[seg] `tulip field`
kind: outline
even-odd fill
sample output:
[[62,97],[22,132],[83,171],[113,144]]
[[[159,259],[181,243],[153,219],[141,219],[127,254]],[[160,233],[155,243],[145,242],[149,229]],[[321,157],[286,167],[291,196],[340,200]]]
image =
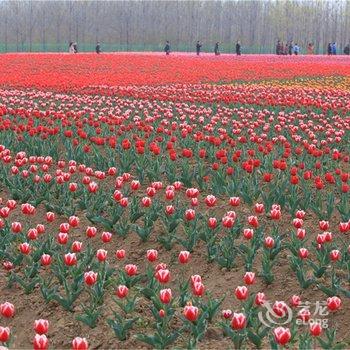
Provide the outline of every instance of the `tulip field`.
[[19,349],[279,349],[349,349],[350,345],[350,63],[349,57],[250,55],[246,56],[177,54],[49,54],[7,54],[1,56],[0,81],[0,348]]

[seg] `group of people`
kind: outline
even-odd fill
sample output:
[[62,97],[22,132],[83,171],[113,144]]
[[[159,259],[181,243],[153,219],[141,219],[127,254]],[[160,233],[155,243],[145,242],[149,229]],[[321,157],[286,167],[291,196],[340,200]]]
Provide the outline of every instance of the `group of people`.
[[[300,48],[298,44],[297,43],[293,43],[293,41],[290,41],[285,44],[279,40],[278,39],[276,46],[276,54],[279,55],[298,55],[300,52]],[[311,55],[313,53],[314,47],[312,43],[309,43],[308,46],[308,51]]]
[[337,51],[336,43],[334,42],[332,43],[328,43],[327,50],[328,55],[336,55]]
[[[202,46],[201,40],[200,42],[199,39],[196,43],[196,54],[199,56],[201,52]],[[167,40],[164,48],[164,52],[168,55],[170,54],[171,50],[170,46],[170,42]],[[216,42],[214,48],[214,54],[216,55],[220,55],[220,50],[219,48],[220,42]],[[236,53],[237,55],[241,55],[241,45],[240,41],[237,41],[236,46]]]
[[[282,41],[278,40],[276,46],[276,55],[298,55],[300,52],[300,48],[297,43],[293,43],[293,41],[290,41],[285,44]],[[328,55],[337,55],[337,47],[335,42],[328,44],[327,49]],[[78,51],[77,42],[69,42],[69,53],[77,53]],[[314,44],[310,42],[307,46],[307,54],[314,54]],[[198,40],[196,43],[196,54],[200,55],[202,47],[202,42]],[[167,39],[164,49],[164,51],[168,56],[171,51],[170,43]],[[241,45],[240,40],[236,42],[235,50],[237,55],[241,55]],[[220,42],[216,42],[214,48],[214,55],[220,55],[220,47],[219,49]],[[350,52],[350,46],[348,43],[344,48],[344,54],[349,56]],[[96,44],[95,50],[97,54],[101,54],[101,46],[98,41]]]

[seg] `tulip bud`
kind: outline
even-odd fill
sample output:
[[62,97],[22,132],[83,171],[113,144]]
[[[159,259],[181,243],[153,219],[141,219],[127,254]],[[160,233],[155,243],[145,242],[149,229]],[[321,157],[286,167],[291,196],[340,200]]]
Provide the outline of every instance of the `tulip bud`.
[[290,328],[278,327],[272,332],[274,333],[274,337],[276,342],[281,345],[286,345],[284,344],[288,343],[291,338],[291,333],[289,329]]
[[232,329],[236,330],[240,330],[245,328],[246,324],[246,318],[244,314],[242,313],[234,313],[231,321],[231,325]]
[[6,303],[0,304],[0,313],[3,317],[10,318],[14,316],[15,312],[15,310],[14,305],[8,302],[4,302]]
[[88,344],[88,340],[87,342],[86,338],[77,337],[73,339],[72,344],[72,350],[88,350],[89,345]]
[[47,334],[49,326],[49,321],[45,319],[39,319],[34,321],[34,328],[35,332],[41,335],[42,334]]
[[190,252],[186,251],[182,251],[179,253],[178,260],[181,264],[183,264],[188,263],[190,256]]

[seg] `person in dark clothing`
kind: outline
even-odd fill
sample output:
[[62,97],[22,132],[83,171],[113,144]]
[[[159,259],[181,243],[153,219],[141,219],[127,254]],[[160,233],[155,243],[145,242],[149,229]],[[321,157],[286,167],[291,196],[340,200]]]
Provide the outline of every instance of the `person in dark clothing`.
[[334,41],[331,46],[332,54],[332,55],[336,55],[336,44]]
[[77,43],[75,43],[77,42],[73,43],[74,53],[78,53]]
[[328,43],[327,50],[328,55],[332,55],[332,44],[330,43]]
[[101,52],[101,47],[99,42],[97,42],[95,50],[97,54],[100,54]]
[[288,54],[291,55],[293,54],[293,45],[292,41],[289,41],[288,50]]
[[196,44],[196,51],[197,55],[199,55],[201,50],[202,45],[200,41],[198,40]]
[[216,42],[215,44],[214,51],[215,55],[220,55],[219,46],[219,42]]
[[279,55],[280,53],[280,40],[278,40],[276,46],[276,55]]
[[348,43],[344,48],[344,51],[343,51],[345,55],[349,55],[350,53],[350,47]]
[[165,51],[166,55],[169,55],[170,53],[170,45],[169,41],[166,41],[166,44],[164,48],[164,53]]
[[288,55],[289,47],[287,42],[286,45],[285,45],[283,54],[286,55]]
[[236,46],[236,53],[237,55],[241,55],[241,46],[240,41],[237,41]]

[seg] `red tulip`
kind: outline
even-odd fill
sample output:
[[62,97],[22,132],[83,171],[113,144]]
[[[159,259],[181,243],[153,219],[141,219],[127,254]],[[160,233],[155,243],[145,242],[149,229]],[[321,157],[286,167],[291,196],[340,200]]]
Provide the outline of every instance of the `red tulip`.
[[39,319],[34,321],[34,329],[36,333],[41,334],[47,334],[48,332],[49,325],[49,321],[45,319]]
[[246,300],[248,297],[248,288],[245,286],[237,286],[235,290],[235,296],[240,300]]
[[52,259],[50,255],[46,254],[43,254],[41,257],[40,262],[41,260],[41,265],[43,266],[47,266],[51,264]]
[[324,220],[323,220],[319,222],[319,228],[323,231],[325,231],[329,229],[329,222]]
[[28,215],[34,215],[35,213],[35,207],[28,203],[25,203],[21,205],[21,209],[23,214]]
[[9,318],[13,317],[15,313],[15,309],[14,305],[8,302],[4,302],[6,303],[0,304],[0,314],[4,317]]
[[55,214],[52,212],[47,212],[46,215],[46,220],[49,222],[53,222],[55,219]]
[[42,224],[37,224],[36,229],[38,233],[39,234],[43,234],[45,231],[45,226]]
[[60,232],[67,233],[69,232],[70,227],[69,223],[62,223],[59,228],[60,230]]
[[349,230],[350,226],[349,222],[343,222],[339,223],[339,230],[341,233],[345,233]]
[[295,217],[299,219],[304,219],[305,217],[305,213],[306,215],[305,211],[301,210],[299,210],[295,213]]
[[185,212],[185,219],[188,221],[194,220],[195,216],[196,215],[195,210],[191,209],[187,209]]
[[244,282],[248,285],[254,284],[255,280],[255,273],[253,272],[246,272],[243,278]]
[[143,207],[150,207],[152,205],[152,201],[150,197],[144,197],[141,199],[141,203]]
[[1,327],[0,325],[0,342],[7,343],[10,338],[10,328],[8,327]]
[[299,240],[303,240],[305,238],[306,234],[306,233],[305,229],[300,228],[296,230],[298,231],[297,232],[296,235]]
[[22,224],[19,222],[12,222],[11,225],[11,229],[13,233],[18,233],[22,231]]
[[214,207],[217,201],[217,198],[213,195],[209,195],[205,198],[205,202],[208,207]]
[[181,264],[183,264],[188,263],[190,256],[190,252],[186,251],[182,251],[179,253],[178,260]]
[[160,283],[165,283],[169,282],[170,278],[170,273],[168,269],[160,269],[156,272],[155,277]]
[[254,209],[255,207],[255,212],[258,214],[260,214],[264,212],[264,205],[260,203],[256,203]]
[[117,287],[116,294],[119,298],[123,298],[127,296],[128,294],[129,289],[124,285],[120,285]]
[[332,250],[330,253],[330,259],[333,261],[338,261],[340,259],[341,255],[340,251],[338,250]]
[[172,298],[172,293],[171,289],[167,288],[169,289],[164,289],[160,290],[159,295],[160,295],[160,299],[163,304],[169,304]]
[[234,313],[231,321],[231,325],[232,329],[236,330],[240,330],[245,328],[246,324],[246,318],[244,314],[242,313]]
[[283,301],[275,301],[275,302],[272,307],[275,314],[279,317],[284,317],[286,316],[288,312],[288,308],[287,304]]
[[278,327],[273,331],[275,340],[278,344],[283,345],[284,345],[290,341],[291,337],[291,333],[289,329],[290,328]]
[[310,328],[309,326],[310,333],[311,335],[316,337],[320,335],[321,335],[322,331],[322,326],[317,322],[313,322],[315,323],[310,323]]
[[224,227],[228,228],[232,228],[234,224],[235,220],[235,219],[230,216],[224,216],[222,219],[222,223]]
[[194,284],[193,282],[192,289],[192,293],[196,296],[203,296],[205,289],[204,284],[203,286],[202,282],[195,282]]
[[189,304],[184,307],[183,314],[186,318],[188,320],[192,322],[196,321],[199,315],[199,311],[197,307],[194,306]]
[[300,296],[296,295],[294,295],[291,297],[290,304],[293,307],[297,307],[301,304],[301,300]]
[[309,251],[305,248],[300,248],[299,251],[299,257],[302,259],[306,259],[309,255]]
[[157,260],[158,256],[158,251],[154,249],[149,249],[151,250],[147,250],[146,256],[148,261],[153,262]]
[[266,297],[264,293],[260,292],[258,292],[255,297],[255,304],[258,306],[263,305],[266,301]]
[[84,280],[86,284],[90,286],[95,284],[97,280],[98,274],[96,272],[92,271],[89,271],[84,273]]
[[21,243],[19,246],[19,248],[22,254],[27,255],[29,254],[31,250],[30,246],[26,241],[25,243]]
[[208,219],[208,227],[212,229],[214,229],[217,225],[217,219],[213,217],[212,217]]
[[126,254],[126,253],[124,249],[119,249],[121,250],[117,250],[116,253],[116,258],[119,260],[121,260],[125,258]]
[[75,227],[74,228],[79,226],[79,222],[80,222],[79,218],[76,216],[70,216],[68,222],[69,220],[69,224],[71,227]]
[[238,197],[230,197],[229,202],[231,206],[239,206],[240,202],[240,198]]
[[112,233],[108,232],[102,232],[101,236],[101,240],[105,243],[107,243],[111,241],[112,237]]
[[96,253],[96,258],[101,262],[105,261],[107,257],[107,251],[103,249],[98,249]]
[[76,254],[74,253],[68,253],[64,255],[64,261],[67,266],[71,266],[76,265],[77,261]]
[[73,339],[72,344],[72,350],[88,350],[89,345],[87,340],[86,339],[86,338],[77,337]]
[[129,265],[125,265],[124,269],[128,276],[132,276],[137,274],[137,266],[133,264],[127,264]]
[[96,227],[92,227],[88,226],[86,230],[86,233],[87,237],[92,238],[96,236],[97,232],[97,231]]
[[336,296],[331,297],[327,298],[327,306],[330,311],[334,311],[338,310],[341,306],[342,302],[340,298]]
[[72,244],[71,248],[74,253],[76,253],[81,252],[82,248],[82,242],[78,241],[74,241]]
[[265,247],[269,249],[272,249],[274,247],[275,243],[275,242],[273,238],[269,236],[267,236],[264,241]]
[[60,244],[65,245],[68,241],[69,237],[67,233],[61,232],[59,232],[57,236],[57,242]]
[[255,228],[257,228],[259,225],[258,218],[255,216],[249,216],[248,219],[248,223]]
[[232,311],[229,309],[225,309],[227,310],[223,310],[222,313],[222,317],[226,319],[227,319],[231,318],[232,314]]

